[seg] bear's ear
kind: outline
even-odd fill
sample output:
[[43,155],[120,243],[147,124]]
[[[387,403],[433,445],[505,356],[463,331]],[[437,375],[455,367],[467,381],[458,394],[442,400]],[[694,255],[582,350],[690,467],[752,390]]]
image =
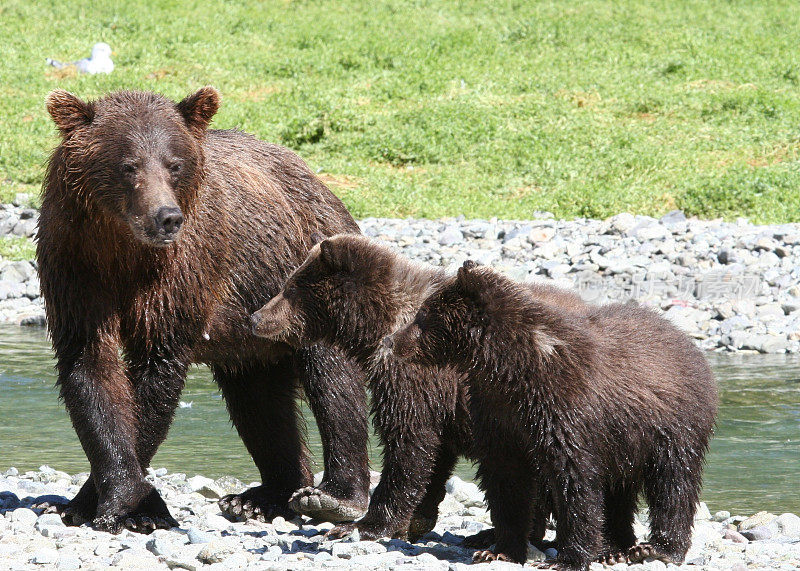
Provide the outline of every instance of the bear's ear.
[[220,102],[220,96],[215,88],[208,86],[200,89],[193,94],[188,96],[179,103],[177,105],[178,110],[184,118],[188,127],[197,135],[202,135],[207,128],[212,118],[218,110]]
[[343,247],[338,247],[327,239],[320,242],[320,246],[321,258],[326,265],[333,270],[338,270],[348,272],[353,272],[353,266],[352,259],[348,249]]
[[65,137],[76,128],[90,124],[94,118],[94,108],[93,104],[85,102],[72,94],[64,90],[58,89],[51,92],[46,99],[46,103],[47,109],[57,127]]

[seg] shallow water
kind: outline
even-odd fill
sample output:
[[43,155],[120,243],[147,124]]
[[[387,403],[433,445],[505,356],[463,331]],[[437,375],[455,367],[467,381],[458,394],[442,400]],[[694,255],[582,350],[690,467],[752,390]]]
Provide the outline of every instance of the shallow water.
[[[718,426],[708,459],[703,497],[712,511],[724,509],[741,515],[763,510],[800,513],[800,356],[708,354],[719,381],[721,404]],[[0,471],[12,465],[21,470],[37,469],[42,463],[70,473],[88,471],[88,464],[64,409],[58,400],[51,348],[43,330],[0,326]],[[198,473],[215,478],[229,473],[247,482],[257,480],[258,473],[230,424],[224,404],[206,368],[192,368],[181,400],[191,407],[179,408],[168,438],[153,461],[153,465],[193,475]],[[307,408],[302,409],[308,424],[308,442],[318,469],[322,458],[319,436]],[[461,478],[471,479],[475,472],[470,464],[462,462],[457,469]],[[380,469],[380,449],[373,439],[371,450],[374,469]]]

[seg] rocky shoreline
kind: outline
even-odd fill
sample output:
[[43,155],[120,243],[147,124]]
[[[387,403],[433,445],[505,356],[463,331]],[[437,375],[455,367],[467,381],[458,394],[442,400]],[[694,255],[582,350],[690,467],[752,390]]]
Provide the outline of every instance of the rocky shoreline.
[[[324,533],[333,526],[301,517],[288,521],[280,517],[270,524],[255,521],[237,522],[225,518],[216,504],[221,495],[243,491],[245,484],[230,476],[214,480],[200,476],[189,477],[162,469],[150,469],[147,478],[161,493],[181,527],[143,535],[127,531],[117,535],[95,531],[87,525],[66,528],[57,514],[40,514],[30,507],[45,498],[51,502],[73,497],[88,474],[70,475],[45,466],[23,474],[11,467],[0,476],[0,555],[5,569],[103,569],[108,567],[150,569],[234,569],[273,570],[337,568],[344,569],[395,569],[412,570],[519,569],[515,565],[499,562],[471,566],[472,550],[460,547],[463,537],[491,526],[478,486],[453,477],[447,484],[447,494],[440,507],[440,518],[434,530],[414,544],[401,540],[360,541],[356,536],[336,541],[325,540]],[[734,516],[723,510],[712,515],[702,502],[695,520],[692,546],[682,567],[653,560],[634,565],[617,564],[613,569],[648,570],[678,569],[797,569],[800,565],[800,517],[790,513],[778,515],[761,512],[750,517]],[[638,538],[646,536],[646,514],[637,515],[635,526]],[[529,562],[543,560],[547,555],[530,546]],[[604,569],[601,564],[593,564],[591,569]],[[373,472],[373,486],[379,475]],[[548,540],[555,532],[548,530]]]
[[[658,219],[622,213],[606,220],[557,220],[547,213],[537,213],[531,221],[451,219],[434,220],[365,218],[359,222],[364,233],[387,242],[411,258],[440,266],[453,266],[468,258],[495,267],[520,280],[551,280],[563,286],[577,289],[586,300],[600,303],[632,299],[659,309],[707,350],[773,353],[800,353],[800,224],[754,225],[742,220],[735,223],[689,219],[677,210]],[[0,259],[0,323],[45,324],[35,261],[8,262]],[[34,209],[0,205],[0,235],[33,236],[38,215]]]

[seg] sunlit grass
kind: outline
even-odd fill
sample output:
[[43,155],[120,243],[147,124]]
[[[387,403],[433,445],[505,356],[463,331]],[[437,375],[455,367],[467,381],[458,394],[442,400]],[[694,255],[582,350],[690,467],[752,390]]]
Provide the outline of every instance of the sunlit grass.
[[[657,215],[676,207],[702,217],[747,217],[760,222],[800,221],[800,101],[798,97],[800,19],[794,2],[648,2],[388,1],[188,3],[158,2],[26,2],[10,0],[0,4],[0,33],[4,39],[4,63],[0,72],[0,200],[9,201],[16,192],[37,192],[48,153],[57,140],[42,101],[49,90],[60,87],[89,98],[120,88],[153,89],[177,99],[204,84],[216,85],[224,97],[215,127],[238,127],[297,150],[331,185],[356,216],[447,216],[527,218],[536,210],[549,210],[561,217],[603,217],[622,211]],[[68,60],[86,56],[93,42],[103,40],[113,46],[117,68],[111,76],[85,77],[61,73],[45,66],[45,56]]]

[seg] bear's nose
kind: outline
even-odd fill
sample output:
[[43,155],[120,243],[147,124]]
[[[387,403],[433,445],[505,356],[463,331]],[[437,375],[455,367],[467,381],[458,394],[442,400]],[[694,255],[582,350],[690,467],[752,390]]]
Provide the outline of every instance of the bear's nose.
[[382,344],[385,349],[392,349],[394,344],[394,340],[392,336],[383,337]]
[[167,234],[173,234],[178,231],[182,224],[184,219],[181,210],[176,207],[162,207],[156,212],[155,220],[157,227],[162,230]]

